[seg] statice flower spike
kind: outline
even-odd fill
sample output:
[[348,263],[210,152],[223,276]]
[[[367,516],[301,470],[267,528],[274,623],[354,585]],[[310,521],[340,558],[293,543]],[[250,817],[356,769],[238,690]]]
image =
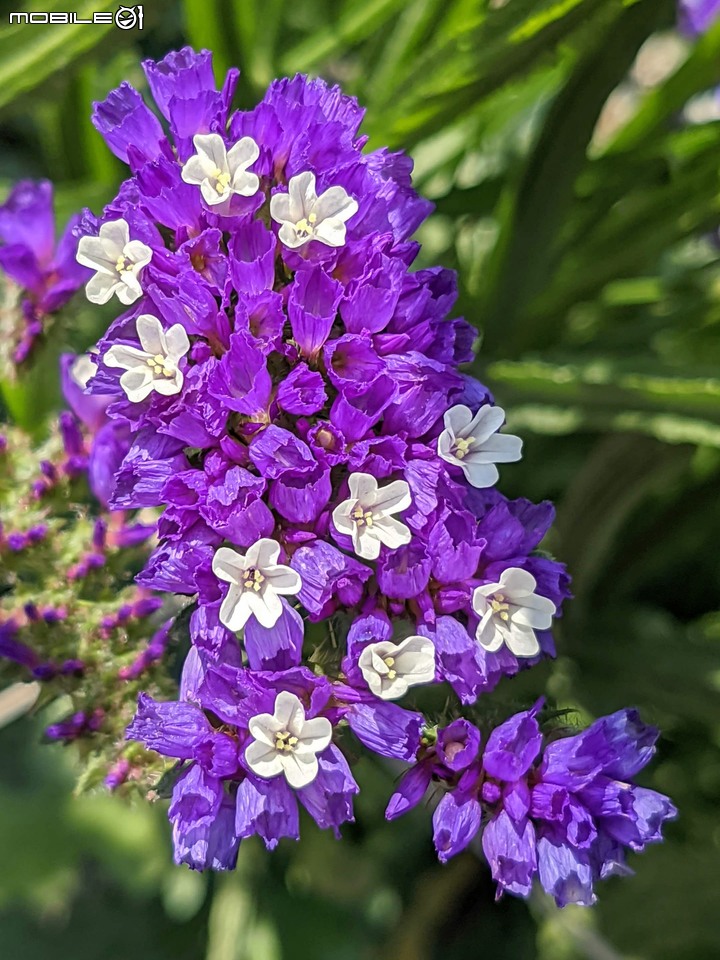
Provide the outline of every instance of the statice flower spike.
[[393,550],[411,541],[410,528],[392,516],[410,507],[412,500],[408,483],[402,480],[395,481],[380,488],[375,477],[365,473],[352,473],[349,478],[350,497],[338,505],[333,512],[333,522],[339,533],[351,535],[354,549],[357,555],[366,559],[377,559],[382,544]]
[[410,636],[398,644],[387,641],[371,643],[364,647],[358,659],[358,665],[362,674],[372,693],[384,700],[393,700],[402,698],[410,687],[432,682],[435,677],[435,649],[433,643],[428,638],[417,636]]
[[448,463],[460,467],[471,485],[478,488],[490,487],[497,482],[499,475],[495,463],[515,462],[521,459],[522,440],[516,436],[497,433],[505,420],[505,413],[502,408],[488,404],[482,405],[474,416],[468,406],[460,404],[450,408],[444,415],[445,428],[439,437],[437,447],[439,456]]
[[259,188],[259,179],[257,175],[247,171],[259,157],[259,146],[250,136],[239,139],[228,151],[221,136],[215,133],[209,134],[198,134],[193,137],[193,143],[197,152],[182,167],[182,178],[187,184],[199,185],[204,199],[209,206],[224,204],[234,194],[244,197],[254,196]]
[[221,547],[215,552],[212,563],[212,570],[218,578],[229,583],[230,587],[221,605],[219,616],[222,623],[232,631],[238,631],[245,625],[250,617],[254,615],[262,626],[270,628],[275,626],[283,611],[281,596],[297,595],[302,585],[300,575],[290,567],[277,563],[281,546],[274,540],[263,538],[254,543],[244,555],[226,547]]
[[189,352],[190,344],[185,328],[180,324],[175,324],[165,332],[158,318],[148,314],[142,314],[136,320],[136,330],[142,349],[123,344],[114,344],[105,354],[104,361],[107,366],[121,368],[126,372],[120,377],[120,385],[131,402],[141,402],[153,391],[166,396],[177,394],[181,391],[184,378],[178,362]]
[[122,304],[130,305],[142,296],[142,289],[139,278],[143,268],[152,260],[152,249],[139,240],[129,240],[129,223],[121,218],[101,224],[98,237],[84,236],[79,241],[76,258],[79,263],[96,271],[95,275],[86,283],[86,296],[89,301],[96,304],[105,304],[115,293]]
[[307,787],[317,776],[319,768],[317,755],[329,746],[332,734],[332,725],[326,717],[318,717],[307,720],[301,700],[294,694],[283,690],[276,698],[273,713],[259,714],[249,720],[248,728],[254,740],[245,749],[245,760],[252,771],[263,779],[270,779],[283,774],[292,788]]
[[341,186],[332,186],[318,196],[316,189],[316,178],[312,172],[307,171],[291,178],[288,184],[288,193],[276,193],[271,197],[270,210],[272,219],[281,225],[278,235],[282,243],[290,249],[298,249],[313,239],[331,247],[339,247],[345,245],[346,233],[346,223],[359,209],[357,201]]
[[477,641],[489,652],[497,651],[505,645],[516,657],[534,657],[540,652],[540,645],[534,630],[549,630],[556,608],[551,600],[536,593],[537,581],[528,571],[513,566],[503,571],[498,582],[478,586],[473,593],[473,608],[480,620],[476,633]]

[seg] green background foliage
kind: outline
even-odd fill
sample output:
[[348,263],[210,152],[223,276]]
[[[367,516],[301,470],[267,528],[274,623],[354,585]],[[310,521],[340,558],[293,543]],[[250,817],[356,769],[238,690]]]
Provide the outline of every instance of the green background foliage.
[[[416,160],[416,186],[435,201],[437,210],[420,232],[423,265],[439,262],[460,271],[460,312],[484,335],[475,370],[509,411],[509,427],[526,437],[525,460],[502,471],[505,493],[556,500],[559,518],[548,548],[569,564],[576,592],[558,635],[559,659],[500,687],[496,700],[509,708],[546,689],[559,705],[578,707],[584,719],[633,703],[665,732],[647,783],[672,795],[682,813],[664,845],[633,859],[636,877],[603,883],[597,909],[557,911],[544,897],[495,904],[487,867],[470,851],[442,869],[433,861],[428,808],[388,826],[380,814],[398,771],[366,759],[359,763],[358,817],[340,845],[305,822],[302,843],[267,856],[255,842],[244,843],[236,875],[206,878],[171,866],[162,804],[129,806],[108,795],[70,798],[72,758],[62,748],[39,745],[39,729],[20,721],[0,732],[0,955],[6,960],[327,960],[470,960],[491,955],[494,960],[709,960],[720,956],[720,824],[720,563],[720,243],[720,112],[707,92],[720,83],[720,23],[695,44],[678,37],[670,0],[152,0],[143,33],[91,26],[8,27],[5,3],[0,32],[0,182],[5,189],[19,176],[54,179],[60,220],[85,204],[97,211],[113,194],[124,172],[89,123],[90,104],[124,79],[144,88],[139,61],[187,43],[214,49],[218,76],[233,63],[243,69],[238,103],[252,106],[272,77],[303,70],[339,82],[365,104],[370,147],[408,148]],[[79,306],[20,387],[4,388],[6,412],[33,429],[58,401],[46,372],[61,346],[88,346],[101,319]],[[66,0],[47,0],[28,9],[67,10]],[[104,6],[84,1],[73,6],[82,14]]]

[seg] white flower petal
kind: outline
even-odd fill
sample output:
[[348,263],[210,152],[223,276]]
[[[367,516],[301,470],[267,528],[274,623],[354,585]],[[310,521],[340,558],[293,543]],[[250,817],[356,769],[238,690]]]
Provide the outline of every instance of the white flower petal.
[[280,725],[279,729],[287,730],[294,735],[299,737],[305,722],[305,711],[302,703],[298,696],[288,691],[282,691],[277,695],[274,706],[273,715]]
[[131,370],[144,365],[152,380],[152,374],[147,364],[147,356],[144,351],[129,345],[118,343],[112,345],[107,351],[104,356],[104,363],[110,367],[116,367]]
[[405,524],[392,517],[387,516],[375,521],[372,529],[386,547],[393,550],[410,542],[411,538],[411,531]]
[[463,432],[463,436],[468,436],[472,435],[478,444],[483,444],[495,433],[500,429],[505,420],[505,413],[503,409],[497,406],[490,404],[483,404],[479,409],[467,427]]
[[266,579],[276,593],[281,595],[288,596],[296,595],[302,587],[302,582],[299,574],[289,566],[279,565],[278,566],[267,568],[265,574]]
[[120,378],[120,385],[130,401],[134,403],[143,401],[153,390],[153,378],[152,373],[149,368],[134,367],[125,371]]
[[352,536],[354,552],[360,557],[370,560],[376,560],[380,552],[381,542],[376,532],[372,532],[371,528],[358,526],[353,524]]
[[248,551],[248,559],[252,558],[252,566],[256,566],[262,570],[269,567],[276,566],[280,553],[280,544],[276,541],[270,538],[261,538],[252,545]]
[[537,582],[532,574],[522,568],[514,567],[508,567],[502,573],[500,579],[500,590],[513,599],[516,600],[529,596],[535,592],[537,586]]
[[79,264],[116,278],[116,265],[118,257],[112,259],[106,250],[105,245],[99,237],[85,236],[79,239],[76,259]]
[[304,720],[301,730],[297,735],[299,740],[296,751],[300,756],[305,756],[310,749],[315,753],[320,753],[326,749],[332,739],[332,725],[326,717],[317,717],[309,720]]
[[411,505],[412,499],[408,483],[402,480],[397,480],[377,490],[371,505],[374,512],[376,510],[384,514],[394,514],[406,509]]
[[529,628],[520,628],[514,626],[505,639],[506,644],[512,653],[517,657],[532,657],[537,655],[540,651],[540,646],[536,636],[533,630]]
[[214,573],[219,579],[232,583],[239,583],[240,580],[245,570],[244,558],[236,551],[226,547],[220,547],[216,551],[213,557],[212,564],[212,569]]
[[136,329],[141,345],[148,355],[152,357],[158,354],[164,356],[166,352],[163,334],[163,328],[160,322],[155,316],[148,314],[141,314],[136,321]]
[[342,186],[331,186],[316,201],[312,211],[317,215],[318,221],[325,221],[329,219],[336,220],[341,223],[351,218],[358,211],[358,202],[349,195]]
[[300,758],[296,753],[292,752],[283,757],[284,773],[289,784],[292,788],[299,789],[308,785],[314,781],[317,776],[319,768],[317,757],[314,755],[307,757]]
[[151,261],[153,253],[151,248],[139,240],[132,240],[125,244],[123,255],[134,264],[133,274],[137,275],[139,271]]
[[346,228],[345,223],[335,218],[331,218],[319,222],[315,229],[313,235],[308,239],[314,239],[319,241],[330,247],[339,247],[344,245],[346,241]]
[[473,462],[469,457],[462,460],[455,460],[456,464],[460,466],[471,485],[477,489],[484,489],[492,486],[497,483],[499,476],[499,472],[494,463]]
[[288,193],[276,193],[271,196],[270,201],[270,215],[273,220],[284,225],[291,220],[290,213],[290,198]]
[[371,502],[378,490],[378,484],[376,478],[369,474],[361,472],[351,473],[348,482],[351,499],[360,501],[362,505]]
[[168,357],[177,363],[177,361],[188,353],[190,346],[188,335],[182,324],[178,323],[170,327],[165,333],[165,338]]
[[464,431],[468,428],[473,419],[472,411],[466,405],[458,404],[448,409],[444,415],[444,423],[446,430],[450,433],[453,438],[463,435]]
[[121,218],[120,219],[103,223],[99,229],[99,237],[104,243],[104,247],[108,255],[112,257],[114,255],[116,259],[123,254],[124,249],[129,240],[129,223]]
[[168,396],[175,395],[181,392],[184,378],[182,372],[177,370],[172,378],[154,379],[152,389],[160,395]]
[[256,775],[264,779],[269,779],[279,775],[284,772],[284,758],[272,748],[259,740],[255,740],[246,747],[245,754],[246,763]]
[[121,284],[115,275],[111,276],[101,272],[97,272],[88,282],[85,287],[86,295],[89,302],[101,305],[107,303]]
[[210,133],[208,134],[196,134],[193,138],[193,143],[199,157],[204,163],[213,165],[210,172],[214,169],[218,169],[224,172],[229,172],[226,147],[222,137],[216,133]]
[[206,179],[213,169],[212,164],[207,159],[197,154],[190,157],[183,166],[181,172],[181,177],[184,182],[194,185],[200,185]]

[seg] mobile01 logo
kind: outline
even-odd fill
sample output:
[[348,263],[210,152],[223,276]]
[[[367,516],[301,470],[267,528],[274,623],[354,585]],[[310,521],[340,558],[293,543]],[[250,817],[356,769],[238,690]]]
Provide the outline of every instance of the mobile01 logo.
[[89,16],[81,16],[74,12],[9,12],[9,23],[30,25],[43,24],[101,24],[108,25],[114,23],[120,30],[143,29],[143,4],[133,6],[119,6],[115,12],[95,12]]

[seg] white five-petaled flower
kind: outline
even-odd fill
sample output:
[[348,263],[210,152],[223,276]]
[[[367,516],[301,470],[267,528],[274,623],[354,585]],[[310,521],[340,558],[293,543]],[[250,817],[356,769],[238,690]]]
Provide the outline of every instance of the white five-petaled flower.
[[249,731],[254,739],[245,749],[245,759],[251,770],[261,778],[268,779],[284,774],[290,786],[297,789],[306,786],[316,778],[318,771],[317,755],[326,749],[330,743],[332,734],[332,725],[325,716],[306,720],[303,704],[294,693],[283,691],[278,694],[275,701],[273,713],[259,714],[249,721]]
[[166,396],[177,394],[182,390],[183,374],[178,365],[181,358],[186,355],[190,347],[188,336],[182,324],[176,324],[165,331],[157,318],[148,314],[141,314],[136,321],[136,328],[141,348],[116,343],[105,353],[104,362],[107,366],[122,368],[126,371],[120,378],[120,385],[131,402],[140,402],[153,391]]
[[431,639],[419,636],[410,636],[398,644],[387,641],[372,643],[363,648],[358,660],[359,668],[372,693],[384,700],[395,700],[403,696],[410,687],[431,682],[435,675],[435,649]]
[[262,538],[249,547],[245,556],[227,547],[220,547],[215,553],[212,563],[212,570],[218,578],[231,584],[229,590],[221,605],[219,616],[222,623],[232,631],[239,631],[253,614],[263,627],[273,627],[282,614],[281,595],[295,595],[300,591],[302,584],[299,574],[289,566],[276,563],[280,553],[280,544],[270,538]]
[[200,186],[203,198],[211,206],[222,204],[235,194],[245,197],[253,196],[259,190],[259,177],[254,173],[248,172],[248,168],[259,158],[259,147],[251,137],[243,137],[228,150],[221,136],[215,132],[208,134],[197,134],[192,138],[197,153],[189,158],[182,168],[181,177],[187,183]]
[[152,259],[152,249],[141,241],[129,239],[129,225],[123,218],[101,224],[98,236],[84,236],[79,241],[76,257],[77,262],[96,271],[95,275],[88,282],[85,287],[87,299],[92,303],[105,304],[115,293],[122,304],[129,305],[136,301],[142,294],[139,276],[142,270]]
[[502,408],[488,404],[483,405],[474,416],[467,406],[460,404],[450,408],[444,415],[445,428],[438,438],[438,454],[445,462],[461,467],[470,484],[477,488],[489,487],[497,482],[499,474],[495,464],[519,461],[521,457],[522,440],[516,436],[497,433],[506,418]]
[[530,572],[511,566],[502,572],[499,582],[478,586],[473,593],[473,608],[480,620],[476,633],[477,640],[489,652],[497,651],[505,644],[516,657],[531,657],[540,653],[540,646],[534,630],[544,630],[550,627],[556,608],[551,600],[535,593],[537,582]]
[[335,527],[340,533],[352,535],[353,549],[358,556],[371,560],[378,559],[381,543],[392,550],[410,542],[411,534],[408,526],[391,516],[408,508],[412,501],[409,485],[403,480],[394,481],[379,489],[376,478],[369,474],[358,472],[350,475],[349,480],[350,497],[335,508],[332,516]]
[[315,175],[310,172],[304,172],[291,178],[288,184],[288,193],[276,193],[270,199],[270,213],[273,220],[280,224],[279,238],[284,245],[292,249],[298,248],[313,239],[331,247],[344,246],[346,234],[345,222],[358,211],[358,203],[340,186],[333,186],[317,196]]

